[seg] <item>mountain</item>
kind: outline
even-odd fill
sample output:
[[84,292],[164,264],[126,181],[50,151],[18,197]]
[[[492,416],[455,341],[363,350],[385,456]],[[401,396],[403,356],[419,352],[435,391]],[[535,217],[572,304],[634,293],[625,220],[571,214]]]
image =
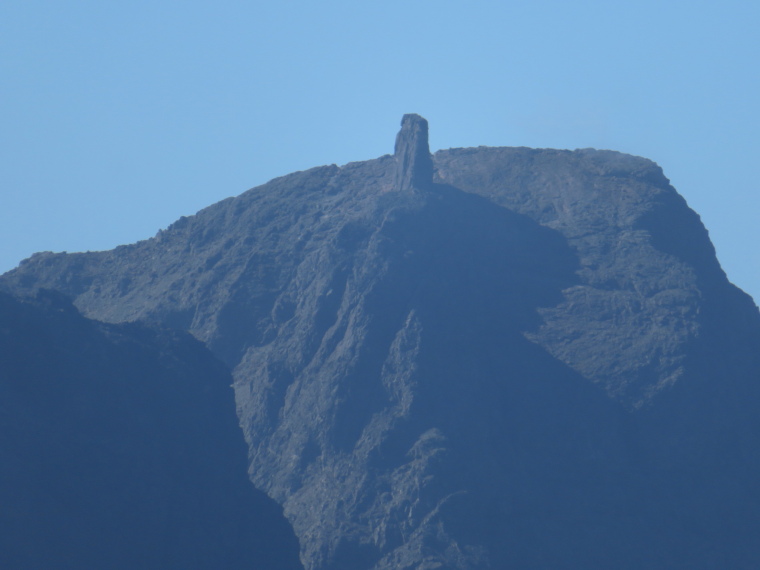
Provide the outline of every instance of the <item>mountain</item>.
[[154,569],[261,568],[300,569],[297,540],[276,503],[252,487],[246,477],[245,446],[237,425],[228,371],[191,335],[138,324],[111,325],[84,319],[62,294],[43,290],[34,298],[20,300],[0,293],[0,426],[0,550],[3,568],[150,568]]
[[0,279],[0,286],[19,294],[49,287],[71,296],[85,316],[112,322],[143,321],[190,331],[233,370],[238,415],[249,447],[249,473],[255,485],[281,504],[299,539],[303,564],[309,569],[634,568],[748,568],[760,566],[759,421],[760,315],[752,299],[728,282],[700,220],[652,161],[609,151],[478,147],[428,153],[428,122],[416,115],[405,115],[393,154],[340,167],[332,165],[286,175],[178,221],[149,240],[103,252],[35,255]]

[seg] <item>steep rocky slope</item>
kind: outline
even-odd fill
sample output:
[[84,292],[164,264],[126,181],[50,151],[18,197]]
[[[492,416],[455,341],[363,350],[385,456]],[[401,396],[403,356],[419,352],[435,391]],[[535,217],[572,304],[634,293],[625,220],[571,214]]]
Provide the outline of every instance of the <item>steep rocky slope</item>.
[[149,320],[192,331],[234,370],[238,412],[250,450],[250,472],[255,484],[281,503],[299,538],[307,568],[673,568],[753,567],[760,563],[755,534],[760,530],[758,440],[760,318],[753,301],[726,280],[701,222],[651,161],[607,151],[566,151],[507,148],[452,149],[429,156],[425,119],[406,115],[392,157],[290,174],[182,219],[150,240],[102,253],[36,255],[2,278],[2,286],[20,292],[44,286],[67,292],[86,315],[110,321]]
[[150,568],[154,569],[225,568],[300,568],[297,541],[277,505],[250,485],[245,475],[245,446],[237,426],[228,373],[192,336],[139,325],[108,325],[84,319],[60,293],[42,291],[35,299],[19,300],[0,293],[0,549],[3,568]]

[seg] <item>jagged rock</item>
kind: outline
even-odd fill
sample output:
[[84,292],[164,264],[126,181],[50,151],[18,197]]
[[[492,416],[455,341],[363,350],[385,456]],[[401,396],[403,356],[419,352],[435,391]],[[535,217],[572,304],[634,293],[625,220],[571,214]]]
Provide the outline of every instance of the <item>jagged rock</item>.
[[755,412],[760,404],[760,315],[751,299],[727,282],[702,224],[652,161],[608,151],[505,148],[452,149],[428,155],[425,119],[407,115],[393,156],[290,174],[185,218],[150,240],[102,253],[37,255],[0,279],[1,286],[21,292],[43,286],[65,291],[87,315],[113,321],[145,319],[191,330],[234,370],[237,410],[249,445],[251,476],[256,485],[281,503],[301,542],[302,559],[308,568],[673,568],[757,567],[760,563],[760,494],[756,488],[760,434]]
[[394,154],[397,166],[394,186],[398,190],[407,190],[411,188],[424,188],[432,184],[433,170],[433,164],[429,149],[428,136],[428,122],[417,114],[405,114],[402,119],[400,130],[396,138]]

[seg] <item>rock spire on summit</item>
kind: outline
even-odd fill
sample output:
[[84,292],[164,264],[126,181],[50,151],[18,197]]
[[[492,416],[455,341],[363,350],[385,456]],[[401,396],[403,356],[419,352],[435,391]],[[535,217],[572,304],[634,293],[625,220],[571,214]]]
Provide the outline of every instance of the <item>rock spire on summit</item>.
[[395,186],[398,191],[412,188],[422,188],[432,183],[433,171],[433,164],[429,149],[428,136],[428,121],[417,114],[404,114],[401,123],[401,128],[396,138],[394,155],[397,163],[396,169]]

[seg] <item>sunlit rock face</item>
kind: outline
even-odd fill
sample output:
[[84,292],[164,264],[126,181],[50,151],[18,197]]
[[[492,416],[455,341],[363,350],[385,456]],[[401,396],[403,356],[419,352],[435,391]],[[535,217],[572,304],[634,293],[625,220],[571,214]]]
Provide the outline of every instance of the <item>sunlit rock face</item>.
[[303,564],[310,569],[378,568],[674,568],[754,567],[760,565],[760,496],[757,492],[760,318],[752,300],[727,281],[700,220],[652,161],[609,151],[508,148],[449,149],[429,155],[426,120],[406,114],[392,154],[373,160],[292,173],[182,219],[150,240],[100,253],[36,255],[2,278],[2,286],[15,292],[47,287],[67,292],[86,315],[113,322],[145,320],[191,331],[233,370],[238,415],[248,444],[251,480],[281,504],[299,539]]
[[428,122],[417,114],[408,114],[403,116],[400,130],[397,135],[394,150],[394,156],[396,163],[395,188],[399,190],[407,190],[414,187],[424,188],[430,185],[432,181],[434,168],[430,154],[428,139]]

